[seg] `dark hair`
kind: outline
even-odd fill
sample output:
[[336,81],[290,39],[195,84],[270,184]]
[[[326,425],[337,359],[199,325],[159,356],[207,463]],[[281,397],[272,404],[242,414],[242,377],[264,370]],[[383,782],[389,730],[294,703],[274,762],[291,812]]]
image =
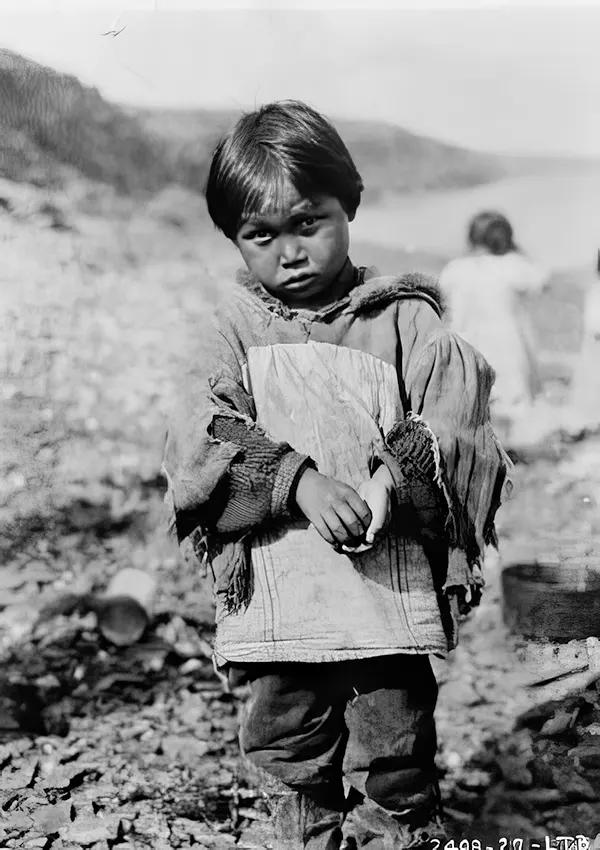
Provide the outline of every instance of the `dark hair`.
[[325,194],[337,198],[347,214],[352,218],[360,202],[363,183],[349,152],[335,128],[326,118],[302,102],[287,100],[266,105],[255,111],[244,115],[217,145],[212,160],[205,189],[208,211],[214,223],[229,239],[234,239],[245,216],[267,209],[277,209],[285,183],[289,180],[302,197],[311,198]]
[[472,248],[484,246],[492,255],[502,255],[518,249],[514,242],[512,226],[503,214],[493,211],[485,211],[476,215],[471,221],[468,232],[468,240]]

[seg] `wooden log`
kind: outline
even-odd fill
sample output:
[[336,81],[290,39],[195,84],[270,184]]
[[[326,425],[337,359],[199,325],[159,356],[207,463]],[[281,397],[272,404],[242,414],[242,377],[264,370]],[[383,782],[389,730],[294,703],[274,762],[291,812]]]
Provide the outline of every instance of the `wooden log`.
[[127,646],[136,643],[142,636],[152,616],[157,586],[153,576],[139,569],[127,568],[115,575],[103,596],[95,598],[91,605],[97,616],[99,629],[106,639],[118,646]]
[[[590,664],[587,640],[575,640],[565,643],[560,643],[548,641],[529,641],[517,649],[517,654],[521,669],[524,675],[524,686],[529,687],[538,687],[569,675],[587,670]],[[596,637],[592,640],[598,641]]]
[[594,636],[582,641],[572,641],[568,644],[531,642],[518,653],[528,677],[525,682],[531,696],[538,703],[563,699],[579,690],[584,690],[600,680],[600,640]]

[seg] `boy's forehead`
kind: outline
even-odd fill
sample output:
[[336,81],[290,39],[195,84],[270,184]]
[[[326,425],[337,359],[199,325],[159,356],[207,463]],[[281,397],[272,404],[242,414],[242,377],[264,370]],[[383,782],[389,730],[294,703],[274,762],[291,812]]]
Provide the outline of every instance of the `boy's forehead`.
[[303,196],[294,186],[287,186],[280,192],[268,193],[251,209],[244,212],[243,220],[247,222],[268,218],[286,219],[309,211],[313,211],[321,205],[322,199],[318,197],[311,197]]

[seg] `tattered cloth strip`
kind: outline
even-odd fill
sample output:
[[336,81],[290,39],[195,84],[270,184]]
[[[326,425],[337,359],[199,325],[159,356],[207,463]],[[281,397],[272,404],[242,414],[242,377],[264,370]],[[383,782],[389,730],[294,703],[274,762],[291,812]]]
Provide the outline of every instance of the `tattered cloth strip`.
[[402,505],[409,505],[414,509],[418,536],[437,540],[442,537],[449,541],[455,535],[447,533],[455,526],[455,509],[446,478],[444,467],[436,437],[427,424],[419,415],[409,412],[406,418],[395,425],[386,438],[386,446],[390,450],[382,455],[393,477],[398,501]]

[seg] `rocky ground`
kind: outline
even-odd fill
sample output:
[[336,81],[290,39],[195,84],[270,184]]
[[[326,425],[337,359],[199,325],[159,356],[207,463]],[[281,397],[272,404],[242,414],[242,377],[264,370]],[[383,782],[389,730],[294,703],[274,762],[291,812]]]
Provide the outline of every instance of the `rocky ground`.
[[[2,385],[2,455],[0,459],[0,508],[4,532],[0,576],[0,847],[81,848],[266,848],[268,809],[259,789],[246,782],[237,756],[236,723],[244,693],[228,693],[213,672],[211,661],[212,613],[209,582],[166,538],[159,467],[166,420],[175,390],[194,350],[202,369],[202,326],[236,262],[217,236],[198,226],[203,214],[198,198],[170,189],[142,207],[106,196],[96,187],[82,184],[50,202],[31,187],[0,184],[0,301]],[[438,664],[440,768],[450,830],[456,839],[544,841],[546,836],[600,834],[600,698],[593,683],[554,703],[528,686],[527,646],[507,633],[502,621],[499,564],[489,563],[485,601],[463,628],[461,644],[448,663]],[[502,514],[503,561],[531,554],[531,539],[555,546],[557,533],[595,541],[600,493],[600,443],[590,439],[579,443],[550,445],[530,463],[517,467],[517,493]],[[159,589],[155,617],[143,640],[127,650],[111,646],[97,631],[95,614],[72,600],[102,588],[124,566],[139,566],[156,577]]]

